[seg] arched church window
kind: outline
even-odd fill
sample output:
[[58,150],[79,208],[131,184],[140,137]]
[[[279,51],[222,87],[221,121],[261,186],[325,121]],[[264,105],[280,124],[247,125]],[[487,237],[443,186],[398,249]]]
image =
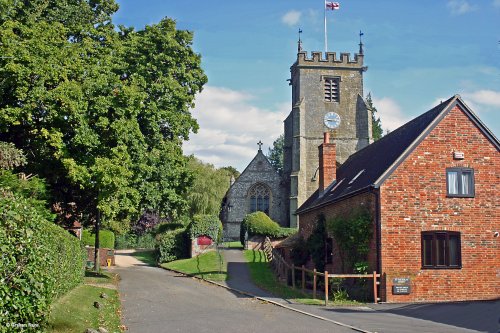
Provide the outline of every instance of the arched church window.
[[250,207],[250,212],[261,211],[269,215],[269,211],[271,192],[267,186],[263,184],[257,184],[249,190]]

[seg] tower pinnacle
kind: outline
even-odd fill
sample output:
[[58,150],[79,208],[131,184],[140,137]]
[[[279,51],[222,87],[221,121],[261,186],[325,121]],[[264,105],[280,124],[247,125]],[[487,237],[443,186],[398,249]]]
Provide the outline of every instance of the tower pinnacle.
[[299,32],[298,48],[298,52],[302,52],[302,46],[301,35],[302,31],[299,27],[298,34]]
[[359,35],[360,39],[359,48],[359,54],[362,55],[363,55],[363,48],[362,37],[364,34],[360,29]]

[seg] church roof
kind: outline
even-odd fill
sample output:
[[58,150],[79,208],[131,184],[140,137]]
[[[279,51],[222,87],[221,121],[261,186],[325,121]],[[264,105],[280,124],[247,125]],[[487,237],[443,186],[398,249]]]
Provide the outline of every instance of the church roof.
[[337,178],[325,191],[324,196],[319,196],[319,190],[312,194],[297,211],[299,214],[324,205],[346,198],[373,188],[378,188],[413,150],[440,121],[444,116],[458,104],[476,125],[490,140],[500,150],[499,141],[493,134],[465,104],[457,94],[432,109],[405,124],[371,144],[350,156],[337,170]]

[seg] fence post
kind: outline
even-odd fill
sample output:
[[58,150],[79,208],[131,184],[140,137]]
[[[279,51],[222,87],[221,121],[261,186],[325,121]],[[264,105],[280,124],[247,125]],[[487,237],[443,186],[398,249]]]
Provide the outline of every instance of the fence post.
[[374,299],[374,303],[377,304],[378,302],[377,284],[377,275],[376,271],[373,271],[373,283]]
[[328,271],[326,271],[324,272],[325,282],[325,306],[329,305],[328,304],[328,288],[329,290],[328,285]]
[[313,273],[313,299],[316,299],[316,287],[317,281],[316,268],[314,268]]
[[292,265],[292,287],[295,288],[295,265]]
[[305,288],[305,268],[303,264],[302,266],[302,292],[304,292]]

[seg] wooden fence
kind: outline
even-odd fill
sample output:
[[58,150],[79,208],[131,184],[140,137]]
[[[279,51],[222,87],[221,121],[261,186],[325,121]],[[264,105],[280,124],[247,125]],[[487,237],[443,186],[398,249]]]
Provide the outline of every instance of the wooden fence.
[[315,269],[311,270],[305,268],[304,265],[300,266],[296,266],[292,264],[287,263],[277,250],[273,248],[268,237],[266,237],[263,245],[263,249],[269,262],[277,275],[277,278],[288,283],[289,272],[291,271],[292,288],[296,288],[296,270],[301,271],[301,280],[300,278],[302,292],[304,292],[306,287],[306,274],[312,275],[313,298],[317,299],[317,291],[318,277],[324,278],[324,293],[325,305],[328,305],[329,280],[335,278],[356,278],[373,279],[373,287],[374,303],[378,303],[377,287],[380,283],[379,279],[380,275],[375,271],[371,274],[331,274],[327,271],[323,272],[319,272]]

